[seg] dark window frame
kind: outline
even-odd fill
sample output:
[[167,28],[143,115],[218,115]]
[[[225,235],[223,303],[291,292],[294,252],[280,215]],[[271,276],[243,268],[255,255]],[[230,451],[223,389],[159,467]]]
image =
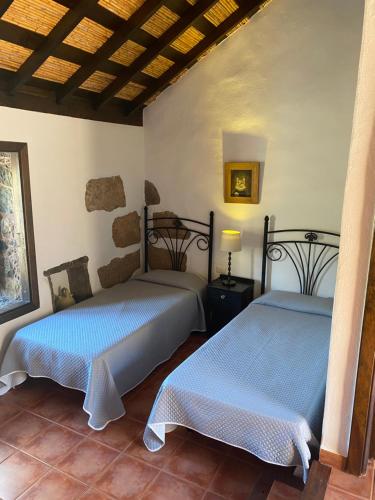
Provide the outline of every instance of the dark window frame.
[[19,161],[19,165],[24,221],[26,252],[30,298],[29,302],[11,310],[0,313],[0,324],[3,324],[40,308],[36,258],[32,209],[28,155],[27,143],[16,142],[0,141],[0,151],[18,153]]

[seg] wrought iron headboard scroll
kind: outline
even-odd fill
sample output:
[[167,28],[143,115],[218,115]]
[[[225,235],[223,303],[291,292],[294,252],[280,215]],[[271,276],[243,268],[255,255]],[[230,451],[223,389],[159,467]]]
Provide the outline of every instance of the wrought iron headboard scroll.
[[[263,250],[261,288],[261,294],[265,292],[267,261],[277,262],[284,258],[290,259],[296,272],[300,287],[300,293],[307,295],[313,295],[319,282],[319,279],[323,277],[323,272],[327,270],[329,265],[337,259],[339,246],[338,242],[340,237],[339,233],[325,231],[306,229],[293,229],[269,230],[269,217],[266,216],[264,222]],[[274,236],[287,233],[300,233],[300,239],[295,240]],[[323,238],[328,236],[338,244],[321,240]],[[271,242],[269,235],[273,235]]]
[[[181,271],[187,251],[194,243],[199,250],[204,251],[208,251],[208,270],[207,274],[208,282],[212,280],[213,237],[214,225],[214,212],[210,211],[208,223],[188,218],[178,217],[155,217],[149,218],[148,213],[148,207],[144,206],[144,268],[147,273],[149,264],[149,245],[153,246],[160,242],[167,250],[169,254],[172,270]],[[185,223],[189,223],[189,227],[185,226]],[[158,223],[158,221],[163,221],[163,223]]]

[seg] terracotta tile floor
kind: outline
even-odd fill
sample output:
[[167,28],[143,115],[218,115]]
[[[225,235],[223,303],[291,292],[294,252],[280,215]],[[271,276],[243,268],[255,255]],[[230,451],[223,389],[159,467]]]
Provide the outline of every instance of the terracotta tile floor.
[[375,477],[374,470],[375,462],[370,460],[366,475],[361,477],[357,477],[332,468],[325,497],[325,500],[371,500],[375,499],[375,488],[374,481]]
[[[181,428],[168,435],[166,446],[158,453],[149,453],[143,444],[142,434],[155,396],[163,378],[204,342],[204,336],[195,334],[175,354],[172,359],[162,365],[147,378],[140,386],[123,398],[128,414],[120,420],[110,423],[104,431],[93,431],[87,425],[88,416],[82,409],[83,395],[77,391],[65,389],[46,379],[31,379],[0,398],[0,499],[7,500],[18,498],[25,500],[93,499],[98,500],[113,498],[161,500],[219,500],[266,499],[274,481],[300,489],[303,483],[293,476],[293,469],[273,466],[264,463],[247,453]],[[285,491],[292,491],[284,486]]]

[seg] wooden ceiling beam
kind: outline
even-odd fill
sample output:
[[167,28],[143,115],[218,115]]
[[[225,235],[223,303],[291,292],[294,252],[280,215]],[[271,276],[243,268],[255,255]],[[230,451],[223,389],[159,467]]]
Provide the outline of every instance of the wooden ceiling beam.
[[7,11],[13,0],[0,0],[0,17]]
[[44,39],[40,45],[20,67],[10,82],[9,92],[14,93],[21,85],[25,83],[52,53],[54,49],[58,46],[79,23],[86,15],[92,7],[96,6],[98,0],[82,0],[65,14],[52,30],[48,36]]
[[234,28],[245,18],[252,16],[259,11],[264,1],[254,0],[237,0],[239,8],[235,11],[207,37],[200,42],[187,53],[183,61],[174,65],[161,76],[154,85],[147,88],[137,97],[132,101],[132,105],[124,110],[125,114],[130,117],[133,112],[138,112],[144,107],[146,102],[156,94],[159,93],[169,86],[171,81],[179,75],[184,70],[191,66],[212,46],[218,43]]
[[119,99],[114,99],[99,111],[95,110],[91,103],[91,99],[86,96],[91,93],[80,90],[81,96],[75,96],[68,102],[61,105],[56,104],[55,93],[47,88],[43,87],[46,82],[40,79],[38,83],[42,84],[42,87],[34,86],[38,79],[32,78],[29,83],[25,84],[19,91],[12,95],[7,92],[9,77],[13,76],[5,73],[11,73],[4,70],[0,70],[0,106],[60,115],[105,122],[142,126],[142,117],[141,113],[128,118],[123,114],[124,101]]
[[101,63],[111,57],[129,38],[134,31],[142,26],[159,8],[163,4],[163,0],[146,0],[146,2],[131,16],[128,21],[124,21],[120,28],[92,55],[88,56],[87,62],[77,70],[61,88],[57,94],[57,101],[61,103],[70,95],[76,91],[80,86],[84,82],[96,71]]
[[218,0],[200,0],[198,3],[190,7],[186,14],[170,27],[160,38],[156,40],[154,45],[147,50],[140,56],[113,81],[109,84],[99,96],[97,100],[97,104],[98,108],[110,100],[128,83],[133,79],[135,75],[141,71],[168,46],[174,41],[201,16],[211,8]]
[[[33,76],[18,92],[26,94],[38,95],[39,97],[45,96],[50,97],[55,99],[56,90],[60,87],[61,84]],[[0,68],[0,90],[6,91],[7,87],[7,82],[9,82],[13,75],[13,71],[6,70]],[[90,102],[90,105],[93,106],[93,97],[95,93],[80,87],[74,95]],[[130,107],[131,102],[120,98],[113,98],[110,104],[118,108],[120,106]]]

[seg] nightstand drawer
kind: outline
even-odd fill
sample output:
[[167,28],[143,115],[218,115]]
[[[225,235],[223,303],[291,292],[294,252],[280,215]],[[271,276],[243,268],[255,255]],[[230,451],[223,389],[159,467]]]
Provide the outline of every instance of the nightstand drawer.
[[242,303],[242,296],[239,294],[234,294],[229,291],[216,289],[213,288],[209,290],[209,300],[212,305],[216,307],[222,308],[226,310],[230,310],[234,313],[241,311]]
[[207,302],[206,307],[208,331],[213,334],[224,326],[243,310],[253,299],[253,292],[254,280],[243,278],[237,278],[236,286],[230,287],[226,287],[223,283],[224,276],[221,277],[210,283],[207,289]]

